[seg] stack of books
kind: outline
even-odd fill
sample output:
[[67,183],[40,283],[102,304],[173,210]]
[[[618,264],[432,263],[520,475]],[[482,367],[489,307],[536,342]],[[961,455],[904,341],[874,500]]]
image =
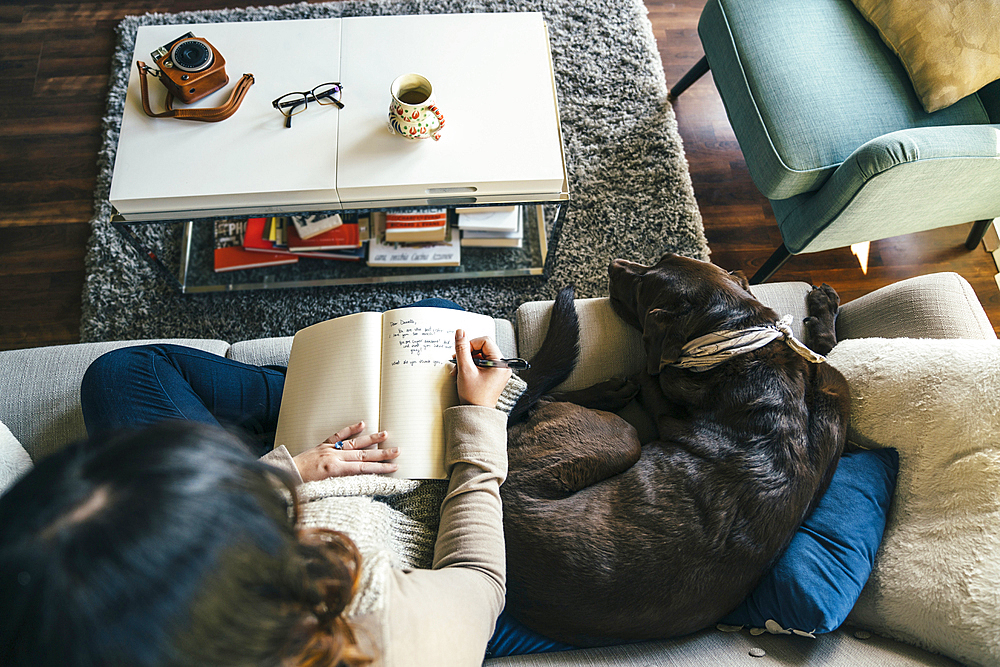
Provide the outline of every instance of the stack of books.
[[[460,241],[459,234],[447,223],[447,211],[424,211],[388,213],[374,212],[370,215],[371,229],[367,262],[369,266],[399,267],[416,266],[459,266],[461,262]],[[405,243],[391,241],[386,229],[391,214],[398,229],[408,229],[399,223],[411,222],[420,223],[430,222],[430,215],[444,221],[440,239],[436,241],[412,242]],[[398,234],[393,234],[392,238],[401,238]]]
[[368,218],[360,218],[355,223],[343,223],[338,214],[335,225],[327,225],[324,230],[309,229],[309,238],[301,238],[299,231],[300,227],[293,218],[281,217],[256,217],[245,220],[218,221],[216,225],[215,272],[294,263],[302,257],[344,261],[360,261],[364,256],[364,244],[368,236]]
[[221,220],[215,222],[214,229],[214,272],[222,272],[261,267],[297,263],[298,257],[286,253],[270,252],[258,252],[250,251],[244,248],[244,242],[246,238],[247,220]]
[[448,223],[447,212],[444,208],[414,212],[390,212],[385,214],[385,241],[392,243],[439,243],[444,241],[448,231]]
[[304,239],[300,236],[297,225],[290,218],[280,217],[270,218],[250,218],[247,222],[247,233],[243,246],[248,250],[266,252],[277,252],[286,253],[301,257],[354,261],[360,260],[367,229],[367,219],[359,219],[359,223],[341,223],[333,227]]
[[523,243],[523,218],[520,206],[489,206],[491,207],[457,208],[458,227],[461,231],[461,245],[471,247],[504,247],[521,248]]

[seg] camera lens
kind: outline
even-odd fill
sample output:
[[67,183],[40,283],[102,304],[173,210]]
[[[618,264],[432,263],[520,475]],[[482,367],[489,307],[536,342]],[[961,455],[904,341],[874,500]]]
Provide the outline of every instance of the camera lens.
[[171,51],[171,57],[175,66],[181,70],[191,72],[199,71],[208,67],[214,59],[211,51],[205,43],[196,39],[187,39],[176,44]]

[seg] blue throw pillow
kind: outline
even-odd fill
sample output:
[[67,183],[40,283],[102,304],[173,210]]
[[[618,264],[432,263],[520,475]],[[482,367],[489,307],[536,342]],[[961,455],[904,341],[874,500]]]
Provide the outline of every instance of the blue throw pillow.
[[497,620],[494,633],[487,645],[486,658],[492,658],[516,655],[551,652],[571,650],[577,647],[550,639],[528,628],[513,617],[505,608]]
[[872,570],[876,553],[881,541],[898,471],[898,455],[894,448],[844,453],[824,496],[796,534],[784,554],[745,601],[720,622],[727,624],[764,628],[767,621],[772,620],[782,628],[815,634],[829,632],[842,624],[855,604]]

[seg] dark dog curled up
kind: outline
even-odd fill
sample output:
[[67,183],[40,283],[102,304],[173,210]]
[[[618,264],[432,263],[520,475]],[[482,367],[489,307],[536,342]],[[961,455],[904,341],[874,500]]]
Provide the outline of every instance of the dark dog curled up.
[[[529,627],[549,637],[580,646],[680,636],[712,625],[742,602],[789,543],[796,530],[825,491],[845,444],[850,392],[842,375],[826,363],[806,359],[810,352],[780,333],[779,314],[755,300],[744,277],[704,262],[667,254],[652,268],[615,259],[609,267],[611,304],[620,317],[642,331],[648,366],[636,379],[612,380],[581,391],[542,397],[566,378],[576,362],[578,328],[571,289],[563,290],[556,301],[545,342],[524,376],[529,383],[509,422],[509,476],[501,489],[507,547],[508,609]],[[712,368],[684,368],[685,345],[719,331],[774,335],[761,347],[733,356]],[[826,284],[807,295],[806,339],[816,352],[827,353],[835,344],[834,319],[840,298]],[[614,413],[635,397],[656,424],[657,440],[641,444],[633,427]]]

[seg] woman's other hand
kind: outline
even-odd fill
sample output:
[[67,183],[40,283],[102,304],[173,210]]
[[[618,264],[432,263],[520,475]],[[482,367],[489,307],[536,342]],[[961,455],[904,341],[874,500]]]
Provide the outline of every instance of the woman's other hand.
[[315,481],[333,477],[363,474],[396,472],[398,466],[390,461],[399,455],[399,448],[377,449],[377,445],[385,440],[387,436],[386,431],[367,435],[358,435],[364,430],[364,421],[342,429],[322,443],[293,457],[294,462],[300,473],[304,482]]
[[500,359],[504,355],[494,341],[487,337],[476,338],[470,341],[466,339],[464,330],[457,329],[455,339],[455,353],[457,364],[457,388],[461,403],[494,408],[511,375],[511,370],[506,368],[480,368],[473,363],[473,355],[488,359]]

